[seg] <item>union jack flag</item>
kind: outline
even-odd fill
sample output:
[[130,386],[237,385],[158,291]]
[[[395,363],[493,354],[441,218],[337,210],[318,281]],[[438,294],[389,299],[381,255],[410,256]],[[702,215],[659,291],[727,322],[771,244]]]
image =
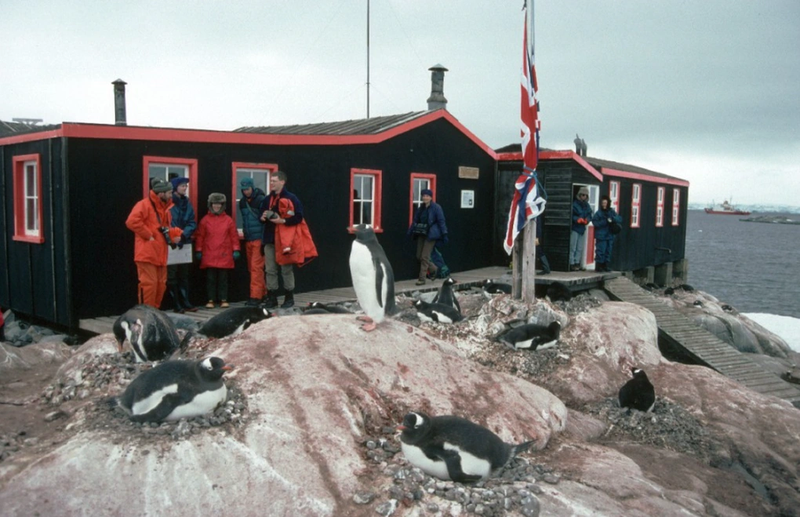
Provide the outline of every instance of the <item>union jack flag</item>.
[[517,235],[523,230],[526,223],[540,215],[544,210],[546,200],[539,195],[539,189],[537,183],[536,170],[538,163],[539,126],[538,113],[538,102],[536,95],[538,88],[532,47],[528,45],[528,32],[527,13],[525,13],[523,44],[523,62],[521,84],[521,131],[523,166],[523,173],[517,179],[515,183],[515,190],[510,209],[505,240],[503,244],[506,252],[510,255]]

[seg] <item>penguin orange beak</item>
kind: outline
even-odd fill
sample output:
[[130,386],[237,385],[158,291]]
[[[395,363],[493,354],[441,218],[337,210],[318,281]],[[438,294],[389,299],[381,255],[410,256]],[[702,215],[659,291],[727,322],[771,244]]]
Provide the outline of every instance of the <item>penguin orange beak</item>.
[[225,371],[229,371],[233,369],[234,369],[234,365],[226,365],[221,368],[221,369]]
[[399,431],[403,431],[407,429],[406,427],[402,425],[398,425],[396,429]]

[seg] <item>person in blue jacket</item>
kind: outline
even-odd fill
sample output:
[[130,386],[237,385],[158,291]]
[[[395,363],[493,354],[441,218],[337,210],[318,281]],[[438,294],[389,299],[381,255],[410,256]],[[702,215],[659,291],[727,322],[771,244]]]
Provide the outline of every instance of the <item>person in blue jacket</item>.
[[612,245],[615,235],[611,230],[612,223],[621,224],[622,219],[611,206],[610,198],[606,195],[602,195],[600,201],[600,207],[592,218],[592,222],[595,228],[595,236],[596,248],[595,253],[596,271],[605,272],[611,271],[609,265],[611,258]]
[[583,238],[587,226],[592,218],[592,209],[588,202],[589,193],[587,187],[580,187],[572,205],[572,221],[570,237],[570,246],[569,257],[570,271],[576,271],[586,269],[581,266],[584,249]]
[[[193,234],[197,228],[197,224],[195,212],[187,196],[189,179],[185,177],[175,177],[170,180],[173,190],[171,214],[172,218],[171,225],[183,229],[181,239],[177,244],[178,248],[183,248],[183,246],[192,242]],[[174,311],[180,313],[187,312],[196,312],[197,308],[192,305],[189,299],[189,276],[191,262],[179,264],[167,265],[167,287],[174,304]]]
[[444,244],[448,242],[447,227],[442,207],[433,201],[433,192],[429,189],[423,189],[421,193],[422,203],[416,211],[407,234],[417,240],[416,258],[420,263],[419,276],[416,285],[425,285],[427,275],[435,279],[438,268],[431,259],[431,253],[438,242]]

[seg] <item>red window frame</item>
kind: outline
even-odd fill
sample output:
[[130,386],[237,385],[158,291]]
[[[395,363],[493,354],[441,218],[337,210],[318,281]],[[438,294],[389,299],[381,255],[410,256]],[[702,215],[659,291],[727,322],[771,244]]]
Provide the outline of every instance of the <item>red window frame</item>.
[[372,225],[373,229],[377,234],[383,231],[381,224],[381,209],[382,187],[382,170],[356,168],[352,168],[350,176],[349,215],[348,231],[353,232],[354,222],[354,206],[355,200],[354,196],[355,188],[355,178],[359,175],[371,176],[373,178],[372,219]]
[[638,183],[632,183],[631,220],[630,228],[640,228],[640,212],[641,206],[642,184]]
[[680,197],[680,190],[676,188],[673,191],[672,216],[672,220],[671,222],[672,226],[679,226],[679,219]]
[[231,216],[233,219],[240,239],[243,239],[243,231],[238,228],[238,201],[241,197],[241,190],[238,184],[238,169],[245,169],[262,170],[267,171],[267,186],[266,195],[269,196],[269,179],[272,173],[278,170],[278,165],[273,163],[260,163],[238,162],[232,162],[232,173],[231,208]]
[[619,213],[619,203],[620,181],[610,181],[609,190],[609,197],[611,202],[611,206],[615,211],[615,212]]
[[415,180],[428,180],[429,189],[432,190],[434,199],[436,199],[436,180],[437,178],[435,174],[423,173],[411,173],[410,178],[409,203],[409,225],[411,224],[416,208],[414,203],[418,201],[421,202],[421,195],[419,200],[415,200],[414,184]]
[[152,156],[143,156],[143,196],[147,197],[149,194],[149,166],[152,164],[181,165],[188,166],[190,187],[189,192],[189,199],[196,211],[199,209],[197,202],[197,195],[198,189],[197,185],[198,169],[198,159]]
[[[14,219],[14,234],[12,239],[16,241],[40,244],[44,242],[42,187],[41,180],[41,161],[40,154],[35,154],[12,156]],[[35,164],[36,198],[37,202],[36,213],[38,228],[35,234],[29,233],[26,228],[26,164]]]
[[656,219],[656,227],[663,227],[664,217],[664,209],[665,187],[657,187],[657,196]]

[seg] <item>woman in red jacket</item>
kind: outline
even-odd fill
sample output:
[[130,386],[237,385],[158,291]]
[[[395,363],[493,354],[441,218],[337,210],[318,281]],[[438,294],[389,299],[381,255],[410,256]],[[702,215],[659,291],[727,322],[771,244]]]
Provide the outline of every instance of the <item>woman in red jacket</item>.
[[208,302],[205,307],[213,309],[215,305],[214,300],[218,299],[222,308],[229,308],[228,297],[228,270],[234,269],[234,261],[240,257],[240,247],[237,230],[232,218],[225,213],[226,195],[219,193],[212,193],[208,199],[209,212],[201,220],[195,233],[196,257],[200,262],[200,269],[206,269]]

